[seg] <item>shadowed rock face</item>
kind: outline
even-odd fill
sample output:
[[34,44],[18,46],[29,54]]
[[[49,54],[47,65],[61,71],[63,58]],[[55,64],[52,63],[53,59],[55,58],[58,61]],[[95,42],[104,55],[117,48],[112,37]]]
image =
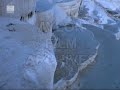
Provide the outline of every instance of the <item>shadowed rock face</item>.
[[55,75],[55,82],[56,82],[61,79],[69,80],[70,79],[75,75],[77,71],[79,66],[90,57],[94,54],[95,54],[96,50],[96,45],[97,47],[98,43],[95,39],[93,35],[90,31],[79,28],[78,28],[73,25],[74,26],[68,26],[59,28],[59,29],[54,32],[55,36],[57,39],[58,40],[56,45],[55,52],[58,64],[57,69]]

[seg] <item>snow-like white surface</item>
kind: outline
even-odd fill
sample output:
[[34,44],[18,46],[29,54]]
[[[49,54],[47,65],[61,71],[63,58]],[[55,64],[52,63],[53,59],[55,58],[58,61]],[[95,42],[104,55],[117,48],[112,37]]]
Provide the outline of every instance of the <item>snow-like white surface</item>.
[[[23,23],[18,20],[7,18],[1,18],[0,16],[0,88],[5,89],[34,89],[47,88],[52,89],[53,86],[54,74],[56,67],[56,59],[53,52],[53,48],[52,44],[50,40],[50,37],[41,32],[37,27],[31,26],[33,25]],[[14,24],[8,26],[9,23]]]
[[[97,22],[95,23],[100,24],[107,24],[108,22],[108,20],[113,21],[107,14],[103,8],[98,5],[96,5],[98,4],[93,1],[95,0],[84,0],[83,2],[83,6],[86,6],[84,7],[88,9],[88,16],[94,19],[95,20],[97,20]],[[103,1],[104,0],[102,0],[102,1]],[[91,20],[91,22],[92,22],[92,21]]]
[[104,7],[114,11],[117,10],[119,10],[120,8],[120,0],[95,0],[98,2]]
[[95,6],[94,1],[90,0],[84,0],[83,3],[86,9],[87,7],[89,15],[92,15],[93,10],[94,12]]
[[[50,40],[51,37],[49,37],[48,33],[45,34],[40,31],[37,27],[31,26],[34,25],[36,21],[36,15],[35,15],[26,22],[30,23],[21,22],[18,20],[11,18],[3,18],[5,17],[0,18],[0,87],[7,89],[13,88],[18,89],[23,88],[28,89],[37,88],[35,89],[44,88],[52,89],[53,87],[54,74],[56,67],[57,64],[56,59],[54,55],[52,44]],[[88,0],[84,0],[84,5],[88,10],[88,21],[83,19],[77,19],[75,22],[76,26],[81,27],[82,27],[81,24],[91,24],[96,25],[96,23],[94,23],[95,18],[96,19],[98,20],[97,24],[105,24],[108,23],[108,19],[109,20],[113,21],[107,14],[103,8],[95,3],[94,0]],[[42,12],[46,11],[50,9],[53,10],[55,23],[56,26],[61,25],[65,26],[66,24],[71,23],[71,19],[62,8],[57,5],[53,5],[53,0],[44,0],[46,1],[37,0],[39,3],[36,9],[37,11]],[[120,0],[95,0],[96,1],[105,8],[107,8],[111,10],[119,10],[120,8]],[[56,86],[55,88],[65,88],[78,77],[74,76],[69,82],[64,80],[60,80]],[[87,64],[92,63],[90,62],[94,60],[94,56],[93,58],[90,58],[89,62],[83,64],[81,68],[83,69],[83,68],[87,67]],[[119,32],[115,34],[117,40],[120,40],[120,30],[119,28]],[[8,27],[6,25],[11,24],[10,23],[15,24]],[[64,66],[64,63],[62,63],[62,66]],[[60,1],[64,1],[62,0],[57,0]],[[67,1],[71,1],[69,0],[64,0]],[[29,24],[33,24],[31,25],[29,25]]]
[[63,25],[63,26],[71,22],[71,18],[68,16],[67,15],[63,9],[57,5],[56,4],[53,8],[54,16],[55,20],[55,24],[58,25]]
[[17,24],[27,24],[23,22],[20,22],[20,20],[12,18],[2,17],[0,17],[0,26],[5,26],[10,23]]
[[99,22],[100,24],[104,24],[108,23],[108,20],[112,20],[111,21],[113,20],[109,17],[108,16],[106,12],[105,13],[104,9],[100,8],[102,7],[96,6],[95,8],[95,12],[96,10],[98,12],[97,17],[99,18]]

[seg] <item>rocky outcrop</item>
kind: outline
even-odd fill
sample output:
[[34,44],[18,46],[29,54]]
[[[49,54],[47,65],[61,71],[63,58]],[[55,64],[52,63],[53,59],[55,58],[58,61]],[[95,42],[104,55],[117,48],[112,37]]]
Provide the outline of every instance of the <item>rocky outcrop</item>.
[[0,44],[1,42],[0,47],[0,89],[52,89],[53,87],[54,74],[56,67],[57,64],[55,56],[53,51],[53,47],[49,36],[41,32],[38,28],[28,24],[21,22],[20,21],[8,18],[0,18]]

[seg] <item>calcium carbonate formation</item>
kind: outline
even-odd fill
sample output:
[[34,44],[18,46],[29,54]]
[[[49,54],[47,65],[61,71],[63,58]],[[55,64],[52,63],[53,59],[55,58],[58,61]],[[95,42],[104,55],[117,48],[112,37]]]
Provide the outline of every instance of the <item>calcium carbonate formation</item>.
[[58,0],[56,1],[58,5],[62,8],[63,8],[63,9],[69,16],[76,17],[78,16],[78,12],[79,10],[80,4],[82,0],[64,0],[60,1]]
[[39,26],[40,30],[44,31],[42,32],[47,32],[52,33],[52,26],[53,20],[53,16],[54,12],[53,14],[53,9],[52,9],[54,5],[53,3],[48,0],[38,0],[36,6],[36,23],[35,23],[38,28]]
[[9,17],[13,17],[18,18],[22,20],[26,18],[26,19],[31,17],[34,13],[36,5],[36,0],[0,0],[0,15]]
[[[84,69],[94,61],[98,53],[99,47],[102,41],[95,38],[96,36],[93,34],[97,31],[105,31],[109,30],[105,38],[112,34],[116,37],[116,41],[120,39],[120,32],[119,23],[115,24],[115,20],[109,16],[111,16],[119,18],[120,14],[115,12],[119,12],[119,7],[117,0],[102,0],[0,0],[0,59],[0,89],[53,89],[57,90],[76,89],[74,88],[80,89],[80,84],[81,80],[80,75],[82,70]],[[111,6],[106,6],[109,4]]]

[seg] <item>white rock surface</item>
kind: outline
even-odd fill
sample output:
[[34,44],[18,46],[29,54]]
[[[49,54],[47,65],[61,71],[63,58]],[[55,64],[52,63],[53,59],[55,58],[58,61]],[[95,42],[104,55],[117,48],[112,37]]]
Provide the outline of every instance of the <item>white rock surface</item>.
[[81,9],[80,13],[81,12],[80,18],[83,13],[85,15],[83,16],[85,19],[85,16],[88,20],[89,21],[92,23],[101,24],[107,24],[111,21],[113,24],[114,22],[114,20],[110,17],[109,17],[104,8],[99,5],[99,3],[97,3],[93,0],[83,0],[82,5],[80,11]]
[[78,17],[78,13],[81,1],[82,0],[64,0],[60,1],[58,0],[56,1],[59,6],[66,12],[68,16],[77,17]]
[[[89,28],[95,31],[102,31],[109,30],[108,32],[116,36],[116,41],[120,39],[120,29],[118,32],[117,26],[119,29],[119,25],[107,14],[107,9],[117,12],[119,14],[120,9],[119,0],[82,0],[82,5],[80,9],[83,15],[83,17],[79,15],[80,19],[77,18],[71,19],[71,17],[78,17],[78,11],[80,6],[81,0],[37,0],[36,15],[33,13],[32,17],[28,19],[28,15],[31,11],[35,12],[35,0],[17,0],[13,3],[17,8],[17,12],[15,11],[14,15],[10,15],[5,13],[6,6],[10,0],[0,0],[0,2],[7,1],[4,4],[0,3],[0,15],[3,15],[11,17],[16,17],[20,19],[21,15],[25,19],[23,20],[29,23],[21,22],[19,20],[8,18],[0,18],[0,89],[53,89],[54,75],[56,68],[58,62],[57,70],[55,76],[55,82],[58,82],[54,85],[54,89],[70,89],[81,88],[77,85],[81,82],[80,75],[80,71],[84,69],[95,60],[95,58],[97,55],[97,50],[99,46],[94,36],[94,34],[82,27],[83,24],[87,24],[96,26],[93,28]],[[53,47],[51,41],[52,29],[55,29],[54,33],[54,37],[56,40],[54,44],[55,53],[57,58],[57,62],[54,54]],[[66,56],[69,54],[74,56],[77,55],[81,55],[78,60],[76,57]],[[108,33],[106,31],[105,35],[109,41]],[[103,34],[97,33],[98,37]],[[102,28],[98,30],[97,25]],[[111,47],[112,48],[117,51],[116,46],[115,48]],[[109,29],[111,25],[112,29]],[[82,54],[86,54],[83,57]],[[116,26],[113,24],[116,23]],[[106,24],[106,27],[103,26]],[[36,25],[37,27],[33,26]],[[64,56],[61,55],[64,54]],[[31,3],[26,3],[29,2]],[[108,51],[109,52],[110,48]],[[110,59],[112,58],[107,58]],[[116,53],[117,56],[117,52]]]
[[54,15],[53,28],[56,28],[58,26],[64,26],[70,23],[71,23],[72,20],[71,19],[62,8],[57,5],[56,4],[53,8]]
[[119,10],[120,8],[120,0],[94,0],[97,1],[99,3],[105,8],[115,11],[115,10]]
[[53,17],[53,11],[54,10],[51,9],[47,10],[43,12],[37,12],[36,15],[36,24],[35,25],[40,28],[40,30],[44,31],[42,32],[47,32],[52,33]]
[[0,0],[0,15],[10,17],[15,17],[20,19],[21,16],[26,17],[29,13],[33,11],[34,13],[36,5],[36,0]]
[[38,0],[36,6],[36,20],[35,24],[38,28],[39,26],[39,29],[43,31],[44,32],[46,32],[51,38],[52,34],[52,30],[54,18],[54,13],[53,9],[54,3],[53,5],[53,0]]
[[0,61],[0,89],[42,89],[40,88],[47,89],[52,89],[53,87],[54,74],[56,67],[57,64],[56,59],[54,55],[52,44],[49,36],[43,33],[37,28],[31,25],[24,23],[20,22],[20,21],[8,18],[2,18],[4,17],[0,18]]

